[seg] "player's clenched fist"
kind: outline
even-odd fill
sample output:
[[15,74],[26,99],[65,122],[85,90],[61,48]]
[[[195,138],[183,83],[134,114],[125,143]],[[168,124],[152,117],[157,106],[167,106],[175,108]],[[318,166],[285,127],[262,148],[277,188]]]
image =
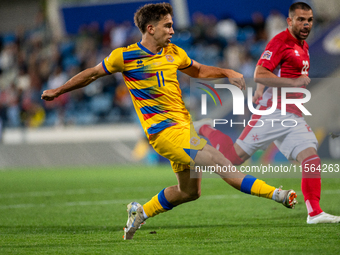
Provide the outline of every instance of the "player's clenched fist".
[[51,90],[47,90],[43,91],[43,94],[41,95],[41,99],[48,101],[51,101],[55,99],[53,98],[56,98],[60,95],[58,94],[57,94],[55,89],[49,89]]
[[306,86],[311,82],[311,79],[306,75],[301,75],[301,76],[293,81],[293,87],[297,87]]

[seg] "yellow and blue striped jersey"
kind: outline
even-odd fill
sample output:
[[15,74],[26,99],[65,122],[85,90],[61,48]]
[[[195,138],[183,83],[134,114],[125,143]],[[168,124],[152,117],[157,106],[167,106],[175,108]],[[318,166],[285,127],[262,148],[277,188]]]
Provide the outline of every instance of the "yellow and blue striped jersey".
[[174,44],[170,44],[157,54],[152,53],[139,42],[126,47],[119,48],[112,51],[110,55],[101,62],[106,73],[122,72],[126,84],[128,88],[136,111],[141,122],[143,128],[148,138],[152,135],[174,125],[189,125],[191,120],[189,113],[186,108],[182,99],[182,94],[177,77],[177,69],[182,70],[191,66],[193,62],[187,55],[185,51]]

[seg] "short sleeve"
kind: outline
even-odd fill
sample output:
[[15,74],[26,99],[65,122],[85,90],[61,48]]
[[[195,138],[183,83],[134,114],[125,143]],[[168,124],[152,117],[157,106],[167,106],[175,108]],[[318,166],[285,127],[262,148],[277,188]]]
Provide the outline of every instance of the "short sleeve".
[[280,63],[283,57],[284,48],[283,45],[283,41],[279,39],[273,38],[267,45],[257,64],[262,66],[273,72]]
[[193,60],[189,58],[187,54],[182,48],[178,47],[177,46],[178,50],[178,51],[180,59],[180,64],[178,68],[179,70],[183,70],[192,66],[193,62]]
[[123,52],[123,48],[118,48],[114,50],[113,50],[110,55],[103,60],[102,63],[103,68],[107,74],[111,74],[117,72],[122,72],[124,69]]

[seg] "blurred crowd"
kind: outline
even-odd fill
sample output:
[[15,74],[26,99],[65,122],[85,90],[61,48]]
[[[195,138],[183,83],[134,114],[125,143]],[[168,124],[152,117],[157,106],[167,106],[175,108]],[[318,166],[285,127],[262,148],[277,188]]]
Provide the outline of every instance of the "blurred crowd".
[[[54,38],[43,12],[38,12],[34,27],[29,29],[22,27],[11,33],[0,35],[0,127],[28,127],[70,125],[80,125],[136,121],[129,93],[123,81],[121,74],[106,76],[79,90],[62,95],[58,99],[51,102],[45,102],[39,99],[43,90],[61,86],[70,78],[82,70],[100,63],[115,48],[135,43],[141,39],[141,34],[129,21],[119,25],[112,21],[107,21],[102,29],[97,22],[81,26],[77,35],[68,35],[60,40]],[[217,20],[216,17],[197,13],[193,16],[191,28],[176,30],[172,42],[185,49],[191,58],[203,64],[233,69],[240,72],[246,77],[252,77],[256,63],[269,39],[286,28],[285,16],[274,11],[265,19],[261,13],[253,13],[251,23],[241,25],[230,19]],[[185,101],[189,95],[190,78],[179,73],[179,79]]]

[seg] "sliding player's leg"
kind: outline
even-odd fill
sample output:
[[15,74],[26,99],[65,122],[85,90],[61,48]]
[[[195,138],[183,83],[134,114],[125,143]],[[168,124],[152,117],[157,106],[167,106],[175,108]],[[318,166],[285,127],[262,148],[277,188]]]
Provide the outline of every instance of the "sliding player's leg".
[[[257,134],[253,134],[254,132],[250,126],[247,126],[243,131],[236,143],[234,144],[229,136],[211,127],[212,123],[212,119],[202,119],[204,120],[194,122],[195,130],[207,137],[213,146],[215,148],[225,157],[231,161],[235,165],[241,164],[250,157],[253,153],[259,149],[267,146],[275,140],[275,136],[262,136],[262,141],[253,140],[253,137],[257,137]],[[273,193],[267,191],[267,190],[273,191],[275,188],[264,183],[263,181],[259,180],[252,176],[248,175],[246,176],[243,174],[237,177],[238,181],[234,187],[246,193],[274,199],[275,201],[282,202],[287,208],[294,208],[296,201],[296,193],[292,190],[284,190],[278,189]],[[229,176],[225,176],[228,178],[223,178],[225,181],[230,182]],[[244,187],[251,186],[254,181],[254,185],[248,190]],[[257,115],[253,115],[255,121],[259,118]],[[214,155],[217,156],[216,152]]]
[[195,165],[200,166],[215,166],[215,171],[223,180],[236,189],[240,190],[242,192],[256,196],[263,197],[274,200],[281,203],[289,208],[294,208],[296,201],[296,192],[292,190],[281,190],[280,188],[276,188],[265,183],[265,182],[250,175],[246,175],[239,171],[233,166],[229,160],[224,157],[222,153],[218,151],[213,147],[209,145],[205,145],[203,149],[198,152],[195,158]]

